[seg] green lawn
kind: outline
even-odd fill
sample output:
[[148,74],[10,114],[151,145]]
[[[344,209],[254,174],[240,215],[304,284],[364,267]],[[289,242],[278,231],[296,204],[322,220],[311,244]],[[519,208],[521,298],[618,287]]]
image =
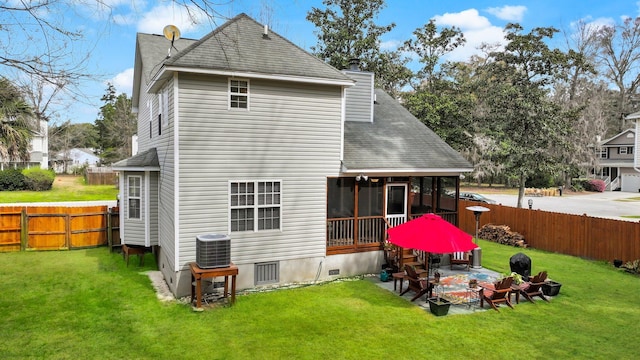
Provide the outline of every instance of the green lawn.
[[29,202],[49,202],[72,201],[113,200],[115,200],[119,190],[114,185],[86,185],[82,176],[71,176],[65,175],[63,176],[56,176],[51,190],[47,191],[0,191],[0,204],[5,204]]
[[460,359],[599,359],[635,359],[640,353],[640,343],[637,338],[640,315],[640,278],[619,271],[608,264],[526,249],[520,249],[481,241],[483,266],[504,273],[508,272],[509,257],[520,250],[532,258],[534,272],[547,270],[551,278],[563,284],[559,295],[550,302],[521,303],[512,310],[505,307],[499,312],[491,310],[471,314],[435,317],[368,280],[345,281],[294,289],[238,296],[236,305],[195,312],[187,304],[158,302],[148,277],[141,273],[155,266],[151,255],[147,255],[145,268],[126,267],[120,254],[112,254],[105,248],[61,252],[25,252],[0,254],[0,353],[2,358],[145,359]]

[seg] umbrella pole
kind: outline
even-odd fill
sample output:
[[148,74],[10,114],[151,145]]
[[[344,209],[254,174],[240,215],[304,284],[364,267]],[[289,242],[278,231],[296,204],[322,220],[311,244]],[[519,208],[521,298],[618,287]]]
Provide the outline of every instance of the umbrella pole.
[[428,252],[426,252],[426,265],[427,277],[427,281],[429,280],[430,270],[430,253]]

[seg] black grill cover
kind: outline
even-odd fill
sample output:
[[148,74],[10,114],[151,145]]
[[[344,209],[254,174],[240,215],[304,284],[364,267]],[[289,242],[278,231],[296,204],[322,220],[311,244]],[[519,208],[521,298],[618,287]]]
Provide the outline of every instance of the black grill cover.
[[531,259],[526,255],[522,253],[517,253],[510,258],[510,267],[511,271],[522,275],[524,280],[528,280],[528,279],[531,274]]

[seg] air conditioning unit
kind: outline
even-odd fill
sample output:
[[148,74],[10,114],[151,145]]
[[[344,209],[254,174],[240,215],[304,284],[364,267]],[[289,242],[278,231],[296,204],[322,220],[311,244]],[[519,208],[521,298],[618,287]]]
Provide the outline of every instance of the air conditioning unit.
[[222,234],[206,234],[196,236],[196,264],[201,268],[216,268],[229,267],[231,262],[230,257],[230,237]]

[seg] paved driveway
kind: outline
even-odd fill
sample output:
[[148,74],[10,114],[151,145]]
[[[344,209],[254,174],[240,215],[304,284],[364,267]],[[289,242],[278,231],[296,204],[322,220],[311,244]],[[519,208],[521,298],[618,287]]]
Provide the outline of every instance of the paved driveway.
[[[640,219],[623,218],[622,216],[640,216],[640,193],[634,193],[614,191],[607,191],[602,193],[585,193],[576,195],[564,193],[562,197],[556,196],[531,197],[525,196],[523,200],[523,207],[527,208],[529,199],[533,200],[533,209],[537,209],[556,212],[582,215],[584,214],[595,217],[610,218],[629,221],[640,221]],[[517,205],[517,195],[487,194],[482,194],[487,197],[495,200],[502,205],[516,207]]]

